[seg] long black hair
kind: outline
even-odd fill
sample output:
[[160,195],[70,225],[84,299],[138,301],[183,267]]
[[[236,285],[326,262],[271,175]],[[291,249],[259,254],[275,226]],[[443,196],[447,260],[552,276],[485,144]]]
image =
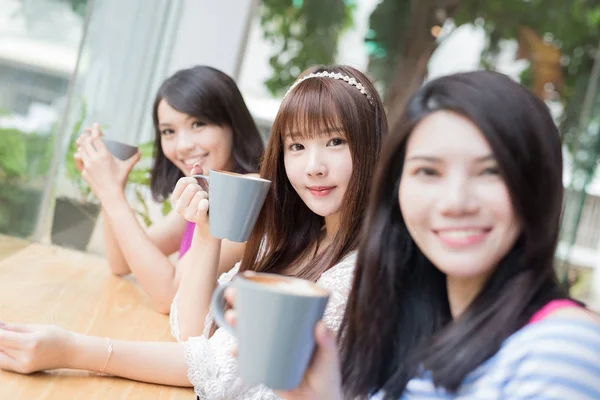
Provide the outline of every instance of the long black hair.
[[[550,300],[567,296],[558,283],[552,263],[559,232],[559,221],[563,196],[561,146],[558,132],[546,105],[526,89],[502,74],[480,71],[446,76],[429,82],[412,96],[400,120],[385,143],[373,186],[358,258],[356,274],[340,334],[343,386],[348,398],[365,397],[370,393],[383,389],[387,399],[398,398],[421,367],[431,372],[435,385],[456,392],[466,376],[498,351],[503,341],[525,324],[532,315]],[[514,246],[500,262],[480,293],[460,316],[453,321],[448,301],[445,276],[420,251],[408,232],[399,207],[398,191],[407,141],[416,125],[427,116],[439,110],[448,110],[466,117],[478,127],[491,147],[510,195],[513,207],[523,229]]]
[[182,113],[195,117],[212,124],[230,127],[233,135],[233,157],[236,163],[235,172],[244,173],[257,172],[264,148],[264,144],[257,127],[234,80],[226,74],[216,69],[206,66],[197,66],[178,71],[164,81],[158,91],[154,102],[152,114],[155,132],[154,163],[151,173],[151,189],[154,199],[161,200],[169,196],[179,178],[184,176],[183,172],[164,155],[161,145],[158,115],[158,107],[161,101],[165,100],[169,106]]

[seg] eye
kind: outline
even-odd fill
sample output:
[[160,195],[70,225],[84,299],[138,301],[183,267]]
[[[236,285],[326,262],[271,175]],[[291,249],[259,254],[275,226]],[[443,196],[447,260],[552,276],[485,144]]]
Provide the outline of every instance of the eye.
[[161,135],[166,136],[171,135],[175,133],[174,130],[170,129],[164,129],[160,131]]
[[197,129],[206,125],[206,123],[199,121],[194,121],[191,126],[192,126],[193,129]]
[[494,176],[496,175],[500,175],[500,171],[498,167],[487,167],[489,168],[485,168],[481,173],[481,175],[490,175]]
[[327,146],[339,146],[345,144],[346,142],[344,139],[340,138],[333,138],[328,142]]
[[420,167],[414,171],[414,175],[428,177],[439,176],[439,175],[438,171],[433,168],[429,167]]
[[302,144],[294,143],[287,148],[291,151],[296,152],[294,151],[299,151],[304,149],[304,146]]

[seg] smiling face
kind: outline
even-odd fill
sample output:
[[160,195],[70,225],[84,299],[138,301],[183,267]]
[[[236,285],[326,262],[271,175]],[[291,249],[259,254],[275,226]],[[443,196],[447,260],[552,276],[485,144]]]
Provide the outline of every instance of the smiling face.
[[286,134],[283,141],[285,170],[291,184],[302,200],[312,212],[323,217],[336,217],[340,211],[345,193],[352,175],[352,159],[349,145],[341,132],[331,130],[327,133],[322,132],[309,138],[298,135]]
[[206,173],[209,169],[222,170],[230,170],[234,168],[235,162],[232,152],[233,140],[233,135],[230,127],[210,124],[195,117],[180,112],[172,108],[164,99],[159,102],[157,111],[162,150],[166,158],[178,167],[185,175],[189,175],[194,164],[198,162]]
[[402,214],[410,235],[427,258],[450,279],[478,281],[479,288],[485,282],[500,261],[513,246],[520,233],[520,225],[514,211],[508,191],[490,147],[480,130],[469,120],[457,114],[446,111],[437,111],[420,122],[413,131],[408,141],[399,191],[399,201]]

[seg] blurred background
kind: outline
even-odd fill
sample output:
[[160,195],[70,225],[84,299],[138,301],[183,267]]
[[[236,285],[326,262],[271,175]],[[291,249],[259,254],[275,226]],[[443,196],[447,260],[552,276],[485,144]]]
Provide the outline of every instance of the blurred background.
[[567,193],[564,206],[561,239],[556,258],[561,279],[570,284],[574,295],[597,303],[600,292],[600,181],[596,174],[600,150],[600,0],[146,0],[0,0],[0,234],[55,244],[98,253],[102,252],[98,204],[73,165],[74,140],[84,127],[98,120],[107,135],[142,146],[143,158],[131,175],[127,194],[147,227],[169,211],[170,203],[156,204],[149,197],[148,183],[152,141],[151,105],[160,81],[177,70],[199,64],[211,65],[233,76],[266,139],[284,92],[303,69],[314,64],[346,63],[368,72],[384,99],[391,124],[396,120],[409,94],[427,80],[449,73],[481,69],[498,70],[527,86],[550,106],[563,139],[565,160],[564,182]]

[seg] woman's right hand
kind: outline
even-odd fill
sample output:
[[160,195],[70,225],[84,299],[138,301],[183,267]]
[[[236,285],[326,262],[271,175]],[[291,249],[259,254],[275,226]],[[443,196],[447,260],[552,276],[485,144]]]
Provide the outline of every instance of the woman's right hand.
[[[184,177],[179,179],[172,194],[172,198],[176,212],[188,221],[193,222],[199,225],[208,227],[208,211],[209,205],[208,194],[198,182],[196,178],[191,177]],[[192,175],[197,174],[202,174],[202,168],[198,165],[194,165],[192,171]]]
[[[301,382],[299,387],[290,391],[276,391],[277,395],[287,400],[319,400],[323,399],[334,400],[343,400],[341,385],[341,376],[335,336],[332,331],[328,329],[324,322],[320,320],[315,328],[316,347],[309,365]],[[228,324],[235,327],[236,313],[234,308],[225,311],[225,319]],[[225,297],[228,303],[234,307],[235,301],[235,289],[229,287],[225,292]]]

